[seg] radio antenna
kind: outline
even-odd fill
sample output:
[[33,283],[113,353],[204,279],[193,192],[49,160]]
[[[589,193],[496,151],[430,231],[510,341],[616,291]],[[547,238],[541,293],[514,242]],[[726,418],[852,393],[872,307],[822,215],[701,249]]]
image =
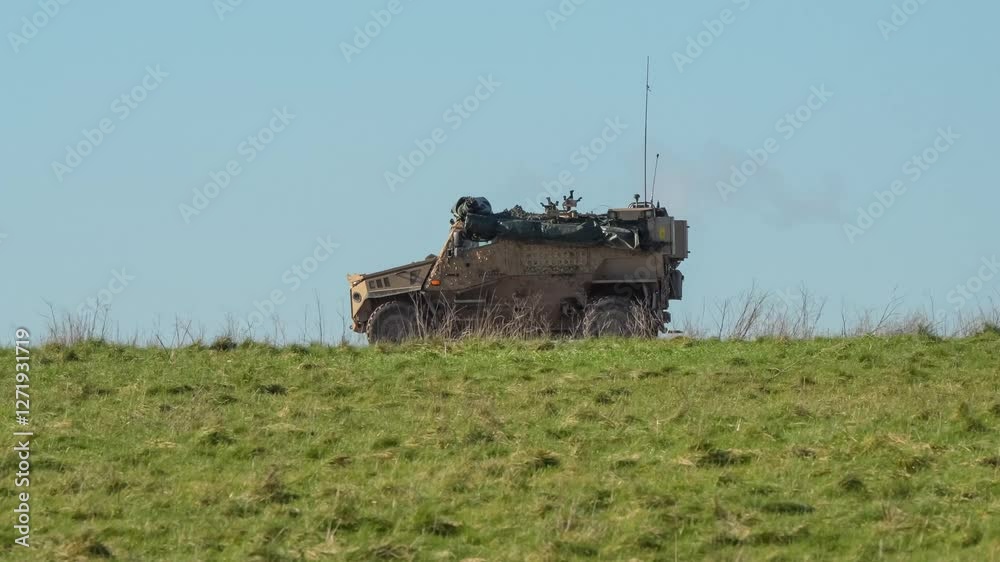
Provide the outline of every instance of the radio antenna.
[[650,59],[647,55],[646,76],[645,101],[644,134],[644,203],[648,201],[646,198],[647,193],[648,153],[648,111],[650,87],[649,82],[649,69]]
[[654,172],[652,180],[652,184],[650,194],[650,206],[654,205],[653,201],[655,201],[655,187],[657,175],[658,165],[660,154],[656,154],[656,157],[654,167]]

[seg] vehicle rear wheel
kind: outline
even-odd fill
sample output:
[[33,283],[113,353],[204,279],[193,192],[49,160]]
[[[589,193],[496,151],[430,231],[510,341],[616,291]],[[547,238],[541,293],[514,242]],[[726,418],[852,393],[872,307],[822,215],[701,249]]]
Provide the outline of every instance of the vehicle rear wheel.
[[623,297],[601,297],[588,304],[584,311],[583,324],[583,333],[589,337],[624,337],[630,335],[630,321],[631,301]]
[[418,327],[416,311],[415,307],[405,302],[393,301],[378,306],[373,312],[368,321],[366,331],[367,338],[370,344],[385,343],[397,343],[417,337]]
[[598,298],[587,305],[584,314],[582,324],[584,335],[588,337],[600,337],[604,336],[623,337],[656,338],[659,331],[659,324],[656,316],[648,311],[639,303],[629,298],[614,296]]

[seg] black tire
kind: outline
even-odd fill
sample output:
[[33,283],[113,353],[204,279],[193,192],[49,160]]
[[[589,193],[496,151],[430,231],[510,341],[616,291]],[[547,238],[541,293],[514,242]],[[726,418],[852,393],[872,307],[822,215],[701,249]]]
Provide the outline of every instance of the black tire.
[[609,297],[601,297],[588,304],[584,311],[583,324],[583,332],[588,337],[628,337],[632,331],[630,327],[631,318],[630,314],[632,305],[630,300],[623,297],[613,296]]
[[659,325],[656,316],[643,308],[641,304],[631,299],[615,296],[599,297],[587,305],[582,322],[583,332],[586,337],[623,337],[656,338],[659,331]]
[[369,344],[388,343],[399,343],[418,336],[418,325],[415,307],[409,303],[394,301],[379,305],[371,315],[367,323],[366,334]]

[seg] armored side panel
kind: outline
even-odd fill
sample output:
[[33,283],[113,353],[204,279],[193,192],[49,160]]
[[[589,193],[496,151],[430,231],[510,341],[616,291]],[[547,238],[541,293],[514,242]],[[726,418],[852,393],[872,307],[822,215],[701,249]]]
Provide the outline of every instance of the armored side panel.
[[545,243],[500,239],[495,242],[465,249],[444,256],[433,266],[424,289],[432,301],[445,302],[458,310],[469,310],[496,302],[526,299],[555,325],[561,320],[567,307],[581,309],[588,301],[588,296],[594,292],[627,295],[636,286],[647,286],[639,293],[651,295],[666,287],[663,255],[658,252],[601,246]]

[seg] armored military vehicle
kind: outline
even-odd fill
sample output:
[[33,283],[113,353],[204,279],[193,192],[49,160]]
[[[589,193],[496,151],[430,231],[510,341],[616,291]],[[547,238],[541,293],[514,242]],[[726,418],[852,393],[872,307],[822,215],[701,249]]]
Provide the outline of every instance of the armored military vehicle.
[[654,337],[670,323],[669,301],[682,299],[683,276],[678,267],[688,255],[688,222],[671,217],[666,208],[636,199],[625,208],[613,208],[602,214],[576,212],[578,200],[572,191],[563,200],[561,208],[549,198],[543,213],[527,213],[519,206],[495,214],[486,198],[461,197],[454,207],[450,231],[440,252],[423,260],[373,273],[349,275],[352,329],[367,336],[370,343],[391,342],[426,336],[458,337],[484,329],[496,328],[501,333],[515,323],[531,321],[525,330],[581,336],[604,335]]

